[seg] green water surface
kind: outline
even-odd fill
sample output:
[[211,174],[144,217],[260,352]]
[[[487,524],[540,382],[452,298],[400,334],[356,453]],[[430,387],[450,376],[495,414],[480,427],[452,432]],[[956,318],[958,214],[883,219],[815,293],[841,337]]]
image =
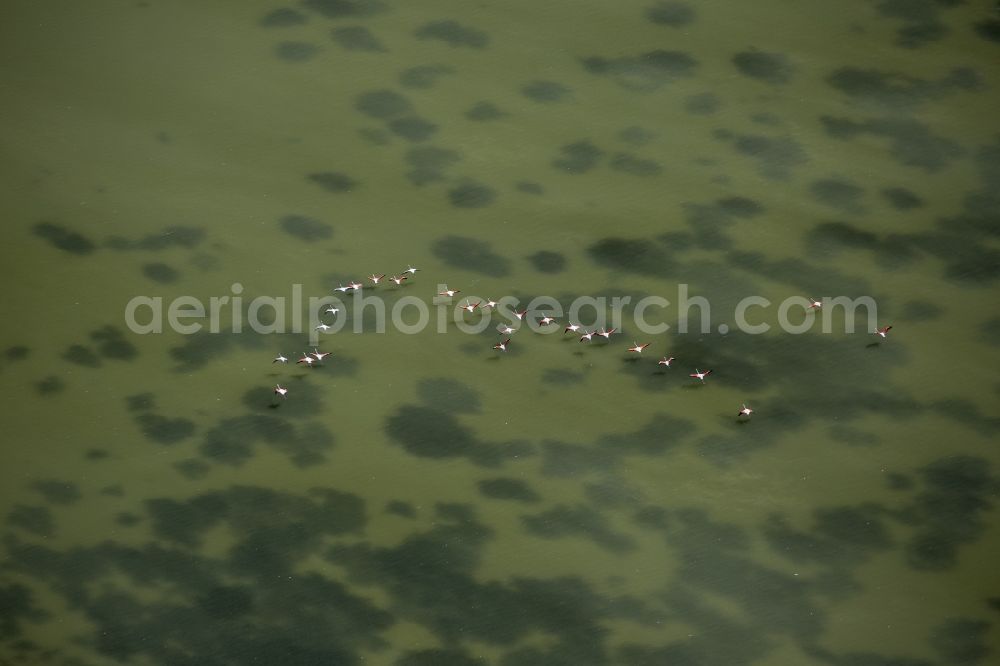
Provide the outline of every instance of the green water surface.
[[[697,665],[990,664],[1000,651],[998,343],[1000,339],[1000,9],[990,1],[497,1],[307,0],[303,2],[13,2],[0,9],[0,142],[6,295],[0,342],[3,471],[0,480],[0,664]],[[515,332],[507,354],[490,349],[501,338],[491,326],[477,335],[437,320],[440,284],[473,298],[627,298],[619,334],[590,345],[564,333]],[[417,333],[375,328],[377,312],[344,297],[344,328],[317,343],[332,354],[319,369],[270,363],[278,351],[295,358],[310,347],[309,322],[292,316],[292,297],[329,296],[341,282],[419,267],[408,283],[363,290],[389,310],[405,296],[428,305],[432,320]],[[243,332],[232,331],[232,301],[221,307],[220,332],[137,334],[126,325],[126,304],[135,297],[195,300],[240,296]],[[871,297],[878,309],[846,333],[843,312],[789,310],[788,321],[816,324],[800,335],[781,330],[778,304],[789,297]],[[248,331],[244,309],[259,296],[287,299],[283,334]],[[747,316],[772,328],[758,336],[736,330],[735,307],[748,295],[769,299]],[[709,302],[708,330],[700,330],[698,308],[682,334],[679,286]],[[651,294],[671,301],[646,313],[671,330],[649,335],[636,324],[633,306]],[[713,370],[704,386],[687,376],[696,368]],[[639,359],[625,351],[634,342],[652,343]],[[735,418],[744,402],[756,410],[748,422]],[[881,343],[870,328],[893,326]]]

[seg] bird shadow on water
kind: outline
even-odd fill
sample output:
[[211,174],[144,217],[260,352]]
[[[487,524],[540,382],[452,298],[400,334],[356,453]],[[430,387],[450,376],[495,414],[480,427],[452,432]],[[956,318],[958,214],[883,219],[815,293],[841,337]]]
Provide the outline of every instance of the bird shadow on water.
[[699,381],[695,381],[684,384],[685,385],[681,386],[682,390],[692,391],[695,390],[706,390],[706,384]]

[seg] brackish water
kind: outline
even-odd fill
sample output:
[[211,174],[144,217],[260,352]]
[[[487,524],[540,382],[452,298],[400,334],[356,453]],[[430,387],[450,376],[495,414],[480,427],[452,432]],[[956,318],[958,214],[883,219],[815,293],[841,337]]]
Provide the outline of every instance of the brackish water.
[[[0,489],[0,664],[61,664],[696,665],[994,664],[1000,647],[998,380],[1000,332],[1000,7],[984,0],[687,2],[307,0],[301,3],[15,2],[0,10],[5,313],[0,340],[3,470]],[[673,305],[646,311],[673,328],[647,336],[626,307],[622,333],[606,343],[519,330],[506,354],[495,353],[496,331],[373,330],[374,310],[359,321],[348,298],[342,329],[319,342],[332,356],[316,369],[270,364],[278,351],[294,357],[308,347],[308,333],[234,333],[228,307],[219,333],[138,335],[125,325],[125,305],[134,297],[231,297],[238,282],[244,298],[330,295],[340,282],[420,267],[405,285],[364,290],[390,306],[407,296],[430,303],[443,283],[474,297],[554,298],[663,296]],[[790,297],[873,297],[878,313],[847,334],[842,313],[790,311],[791,322],[817,324],[801,335],[780,330],[777,304]],[[710,303],[710,331],[678,332],[680,284]],[[747,295],[772,301],[747,316],[773,329],[757,336],[735,330],[734,307]],[[715,370],[703,387],[686,376],[696,368]],[[624,350],[634,341],[652,343],[638,360]],[[735,418],[742,402],[756,409],[749,423]],[[880,345],[868,326],[894,326]],[[270,390],[277,382],[291,391],[278,405]]]

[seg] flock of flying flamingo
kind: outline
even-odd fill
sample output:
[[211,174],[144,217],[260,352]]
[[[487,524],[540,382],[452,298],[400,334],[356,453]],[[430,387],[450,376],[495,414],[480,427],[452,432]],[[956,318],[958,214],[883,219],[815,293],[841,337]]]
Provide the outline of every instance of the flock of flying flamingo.
[[[570,323],[565,326],[564,333],[579,334],[579,342],[591,342],[595,334],[609,340],[611,335],[619,331],[615,328],[588,331],[578,324]],[[295,363],[317,368],[331,352],[322,352],[315,348],[310,353],[304,353]],[[471,299],[466,299],[466,304],[459,306],[468,313],[472,313],[477,309],[497,308],[498,303],[490,299],[482,300],[472,304]],[[397,275],[390,276],[389,280],[399,286],[420,270],[409,265],[406,270]],[[360,290],[365,286],[361,283],[353,281],[345,285],[341,284],[334,290],[343,293]],[[706,379],[713,371],[709,369],[703,371],[696,368],[688,377],[699,380],[703,385]],[[744,402],[737,414],[738,419],[748,420],[755,411]],[[627,352],[641,354],[651,343],[647,342],[640,344],[634,341],[633,346],[627,348]],[[492,346],[495,351],[506,352],[511,341],[509,336]],[[277,383],[273,390],[276,396],[286,399],[290,389]],[[545,326],[557,323],[554,317],[544,316],[537,320],[538,325]],[[383,274],[373,274],[367,278],[376,287],[387,276]],[[448,288],[443,289],[436,295],[451,298],[461,291]],[[497,330],[503,335],[512,335],[517,329],[507,325],[500,325]],[[882,339],[886,339],[892,325],[876,329],[875,334]],[[809,310],[815,310],[822,307],[822,301],[809,298]],[[529,312],[525,310],[513,311],[513,315],[520,321],[524,321]],[[659,365],[670,367],[675,358],[665,356],[658,361]],[[279,353],[271,363],[287,363],[290,359]],[[337,315],[339,308],[330,307],[325,310],[326,314]],[[332,327],[322,322],[315,330],[326,331]]]

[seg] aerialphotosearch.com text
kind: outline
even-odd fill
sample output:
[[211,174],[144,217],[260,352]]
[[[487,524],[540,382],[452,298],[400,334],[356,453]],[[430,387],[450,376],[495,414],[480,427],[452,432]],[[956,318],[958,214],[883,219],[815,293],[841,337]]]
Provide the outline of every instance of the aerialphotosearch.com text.
[[[755,336],[772,330],[773,324],[788,334],[802,334],[817,328],[824,334],[837,330],[854,334],[857,320],[863,322],[865,332],[874,333],[877,320],[877,304],[871,296],[825,296],[818,299],[793,294],[776,303],[760,295],[748,295],[738,301],[721,325],[707,297],[690,294],[688,284],[678,284],[673,300],[656,294],[634,299],[630,296],[577,296],[567,303],[544,295],[525,300],[508,295],[493,301],[482,295],[457,293],[453,296],[420,297],[397,290],[356,290],[343,297],[330,295],[304,297],[301,283],[291,285],[290,296],[244,296],[241,282],[231,284],[229,294],[202,299],[180,295],[168,300],[161,296],[135,296],[125,305],[125,323],[133,333],[144,335],[168,331],[185,334],[253,331],[258,334],[309,333],[311,344],[316,344],[323,336],[344,331],[385,333],[389,328],[405,334],[418,334],[430,330],[437,333],[456,331],[477,335],[489,328],[522,327],[544,334],[562,331],[561,327],[539,323],[545,317],[565,325],[572,323],[585,330],[615,329],[652,335],[673,331],[682,334],[727,334],[734,330]],[[438,285],[437,294],[448,288]]]

